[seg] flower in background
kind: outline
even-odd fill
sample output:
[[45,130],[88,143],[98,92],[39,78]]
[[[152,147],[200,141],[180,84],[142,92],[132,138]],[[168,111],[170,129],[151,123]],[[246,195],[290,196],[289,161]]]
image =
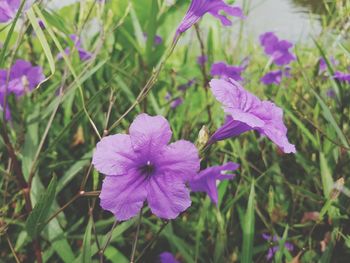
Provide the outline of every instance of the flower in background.
[[228,80],[219,79],[213,79],[210,83],[211,90],[218,101],[222,103],[224,111],[228,116],[224,125],[217,130],[210,139],[209,143],[233,137],[250,130],[256,130],[261,134],[268,137],[272,141],[285,153],[296,153],[295,146],[289,143],[287,136],[287,129],[283,122],[283,110],[270,101],[263,101],[244,89],[240,84],[232,79]]
[[[279,246],[278,241],[281,239],[276,235],[273,236],[273,237],[267,234],[262,234],[263,239],[267,241],[272,242],[275,244],[274,246],[269,248],[267,256],[266,255],[267,260],[271,260],[274,256],[277,251],[279,250]],[[284,246],[288,251],[292,251],[294,250],[294,246],[293,244],[289,242],[285,242]]]
[[338,71],[336,71],[333,76],[333,78],[338,80],[341,81],[350,83],[350,75],[349,73],[345,73]]
[[273,60],[274,63],[279,66],[286,65],[290,63],[292,61],[296,59],[294,55],[288,50],[293,47],[293,44],[288,41],[284,40],[279,40],[277,36],[272,32],[266,32],[260,36],[260,42],[263,47],[266,54],[271,56]]
[[233,23],[225,16],[219,13],[222,11],[228,15],[238,17],[242,19],[244,18],[243,12],[242,12],[241,8],[228,5],[222,0],[192,0],[189,8],[185,16],[179,26],[177,30],[177,34],[181,34],[187,30],[193,25],[199,21],[201,17],[208,13],[220,20],[224,26],[229,26]]
[[334,89],[330,88],[326,91],[326,95],[330,98],[334,99],[336,97],[336,93],[335,93]]
[[[155,46],[159,45],[163,43],[163,40],[161,36],[157,35],[155,35],[154,38],[154,44]],[[148,36],[147,33],[144,32],[143,35],[146,41],[147,41]]]
[[183,103],[183,99],[181,98],[176,98],[175,101],[174,99],[170,105],[171,108],[174,109],[181,105]]
[[[3,110],[3,102],[4,104],[5,90],[7,95],[14,94],[17,98],[24,95],[26,93],[31,91],[44,80],[45,76],[44,76],[42,68],[39,66],[32,66],[31,63],[23,60],[17,60],[11,68],[9,74],[7,70],[0,70],[0,102],[1,110]],[[6,110],[8,114],[7,113],[5,118],[10,119],[10,112],[8,107]]]
[[208,57],[205,55],[201,55],[197,57],[197,62],[200,66],[204,66],[207,61],[208,61]]
[[241,66],[230,66],[223,62],[217,62],[212,65],[211,68],[210,74],[213,76],[219,76],[220,78],[227,79],[233,79],[237,81],[242,81],[243,79],[241,76],[242,73],[245,69],[245,67]]
[[266,74],[261,78],[261,82],[266,85],[274,84],[279,85],[281,83],[283,72],[282,74],[282,70],[274,70],[276,71],[271,71]]
[[171,93],[169,92],[168,91],[165,97],[166,100],[170,102],[170,105],[171,109],[174,109],[181,105],[183,103],[183,99],[179,97],[180,98],[177,98],[173,99]]
[[[325,72],[326,72],[328,67],[326,62],[324,58],[322,56],[319,60],[319,74],[321,74]],[[338,61],[333,58],[335,57],[331,57],[329,61],[333,66],[334,64],[334,66],[339,64],[339,62]]]
[[195,192],[206,192],[214,204],[218,204],[218,194],[216,184],[218,180],[222,181],[223,180],[233,179],[234,174],[225,174],[226,171],[233,171],[238,169],[239,165],[233,162],[229,162],[225,164],[220,166],[213,166],[199,172],[199,174],[195,177],[189,183],[191,190]]
[[19,8],[20,8],[21,2],[20,0],[1,0],[0,3],[0,23],[6,23],[14,19]]
[[106,176],[103,182],[100,198],[102,208],[112,212],[118,220],[126,220],[137,215],[146,200],[153,214],[163,219],[174,219],[192,204],[186,183],[194,177],[199,169],[199,158],[197,148],[190,142],[181,140],[168,145],[172,135],[168,121],[163,116],[150,116],[146,114],[139,114],[129,127],[129,134],[118,134],[105,137],[97,144],[92,161],[95,168]]
[[159,255],[159,257],[160,263],[179,263],[179,261],[177,261],[175,257],[169,252],[164,252]]
[[179,85],[177,88],[177,90],[182,91],[180,92],[184,92],[193,85],[194,85],[196,81],[195,79],[192,79],[187,82],[187,83]]
[[[70,37],[71,39],[74,43],[75,50],[78,51],[79,57],[81,61],[85,61],[91,59],[92,55],[91,53],[87,51],[83,48],[80,40],[78,36],[74,34],[71,34]],[[68,55],[70,54],[71,50],[69,47],[65,49],[65,54]],[[62,59],[63,57],[64,56],[60,53],[57,57],[58,59]]]

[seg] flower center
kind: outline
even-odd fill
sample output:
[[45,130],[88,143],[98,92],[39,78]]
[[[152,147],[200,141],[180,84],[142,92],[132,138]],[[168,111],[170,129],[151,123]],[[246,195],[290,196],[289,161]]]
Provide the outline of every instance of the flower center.
[[140,171],[142,175],[148,177],[152,175],[155,170],[155,168],[153,164],[152,165],[151,161],[146,161],[148,162],[144,165],[140,167]]

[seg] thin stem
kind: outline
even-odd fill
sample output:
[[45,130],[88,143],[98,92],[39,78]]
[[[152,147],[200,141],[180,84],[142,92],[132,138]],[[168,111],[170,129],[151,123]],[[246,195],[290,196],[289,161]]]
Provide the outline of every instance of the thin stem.
[[30,170],[28,182],[29,188],[31,188],[32,181],[34,176],[40,154],[43,147],[48,134],[59,107],[62,101],[63,97],[63,88],[67,78],[68,70],[66,66],[63,76],[61,84],[59,91],[59,98],[51,115],[44,132],[34,157]]
[[[206,64],[205,60],[202,61],[204,62],[200,65],[203,78],[203,87],[205,90],[207,102],[209,99],[208,89],[209,79],[206,70]],[[200,34],[200,30],[198,24],[195,24],[195,29],[198,41],[199,41],[201,51],[201,55],[203,59],[206,57],[204,42],[203,41]],[[209,121],[210,123],[212,118],[211,115],[211,110],[210,105],[211,104],[207,103],[207,112]]]
[[20,263],[20,261],[12,244],[10,239],[9,238],[8,234],[6,232],[6,239],[13,255],[17,263]]
[[101,249],[99,253],[100,255],[100,263],[103,263],[104,261],[104,255],[105,251],[109,244],[111,240],[114,229],[116,226],[118,222],[119,221],[115,220],[110,231],[106,242],[102,249]]
[[114,122],[108,130],[108,133],[119,125],[120,122],[142,101],[157,81],[158,77],[166,62],[173,52],[178,42],[180,35],[176,35],[172,44],[169,50],[162,61],[159,64],[152,74],[151,76],[143,88],[140,92],[134,103],[124,112],[118,120]]
[[84,194],[85,193],[80,192],[77,194],[63,206],[59,209],[51,216],[50,217],[45,223],[45,225],[47,224],[59,214],[70,205],[76,200]]
[[130,260],[130,263],[135,263],[134,259],[135,257],[136,249],[139,236],[140,228],[142,217],[143,208],[141,208],[141,210],[139,214],[138,224],[137,226],[136,235],[133,243],[132,252]]
[[153,238],[142,251],[135,261],[135,263],[139,261],[146,252],[158,239],[160,235],[160,234],[168,224],[171,221],[164,221],[162,225],[156,234]]

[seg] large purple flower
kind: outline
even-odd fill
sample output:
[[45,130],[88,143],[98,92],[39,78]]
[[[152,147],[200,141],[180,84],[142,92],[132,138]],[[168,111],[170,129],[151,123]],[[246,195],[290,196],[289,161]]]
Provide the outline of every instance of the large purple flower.
[[220,78],[227,79],[231,78],[237,81],[242,81],[243,79],[241,76],[242,72],[246,69],[245,68],[244,66],[232,66],[228,65],[224,62],[218,62],[213,64],[212,63],[210,74],[213,76],[219,76]]
[[[17,60],[11,68],[8,75],[8,70],[0,70],[0,102],[1,110],[3,110],[5,93],[8,95],[12,93],[17,97],[23,96],[26,92],[32,91],[38,84],[44,80],[43,69],[39,66],[32,66],[31,63],[23,60]],[[7,111],[6,118],[10,120],[10,112],[8,106],[6,110]]]
[[20,0],[1,0],[0,3],[0,23],[5,23],[10,21],[15,18],[17,12],[20,6],[21,2]]
[[338,80],[341,81],[350,83],[350,73],[346,73],[338,71],[337,70],[334,74],[333,78]]
[[271,56],[275,64],[280,66],[289,64],[292,61],[296,59],[294,55],[288,50],[293,47],[293,44],[288,41],[284,40],[279,40],[277,36],[272,32],[266,32],[260,36],[260,42],[263,47],[266,54]]
[[229,26],[233,23],[225,16],[219,13],[222,11],[228,14],[228,15],[238,17],[242,19],[244,18],[243,12],[242,12],[241,8],[228,5],[222,0],[192,0],[189,8],[185,16],[179,26],[177,30],[177,34],[181,34],[187,30],[193,25],[200,20],[201,17],[208,13],[215,17],[219,19],[224,26]]
[[167,145],[171,139],[172,133],[168,122],[163,116],[156,116],[152,117],[146,114],[140,114],[132,123],[129,130],[130,135],[118,134],[105,137],[98,143],[94,153],[92,162],[97,170],[105,175],[100,196],[102,208],[112,212],[118,220],[126,220],[136,215],[140,210],[146,200],[152,212],[160,218],[174,219],[191,205],[190,195],[185,183],[192,179],[199,169],[199,160],[197,148],[190,142],[183,140]]
[[160,263],[179,263],[179,261],[177,261],[175,257],[169,252],[164,252],[159,255],[159,257]]
[[217,100],[223,104],[224,111],[228,116],[224,125],[217,130],[210,139],[209,143],[233,137],[250,130],[256,130],[261,134],[266,136],[271,140],[286,153],[295,153],[295,146],[289,143],[287,136],[287,129],[283,122],[283,110],[270,101],[262,101],[258,98],[244,89],[239,83],[233,80],[213,79],[210,83],[211,89]]
[[274,70],[276,71],[271,71],[266,74],[261,78],[261,82],[266,85],[274,84],[279,85],[281,82],[283,74],[282,70]]
[[[269,248],[267,256],[266,255],[267,260],[271,260],[274,256],[275,254],[279,249],[278,241],[281,239],[276,235],[272,236],[271,236],[267,234],[262,234],[263,239],[267,240],[265,241],[273,242],[275,245]],[[285,242],[284,246],[288,251],[292,251],[294,250],[294,246],[293,244],[289,242]]]
[[239,165],[233,162],[229,162],[221,166],[216,166],[210,167],[204,170],[200,171],[200,173],[190,181],[190,186],[192,191],[197,192],[206,192],[212,201],[213,203],[217,204],[218,200],[218,194],[216,184],[217,180],[222,180],[233,179],[234,174],[225,174],[226,171],[233,171],[238,169]]

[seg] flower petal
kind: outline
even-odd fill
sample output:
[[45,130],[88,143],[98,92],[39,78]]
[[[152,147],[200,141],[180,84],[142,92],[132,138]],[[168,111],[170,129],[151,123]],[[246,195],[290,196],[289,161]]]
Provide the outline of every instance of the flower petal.
[[147,196],[146,185],[145,179],[136,172],[130,171],[127,175],[115,176],[108,176],[104,179],[100,196],[100,204],[102,208],[109,211],[113,213],[118,220],[127,220],[135,216],[140,211]]
[[93,155],[92,163],[98,171],[106,175],[122,175],[127,173],[129,169],[133,166],[133,162],[137,157],[133,150],[131,146],[130,136],[123,134],[117,134],[102,138],[102,140],[97,144],[96,149]]
[[229,175],[222,174],[226,171],[232,171],[236,170],[239,166],[237,163],[229,162],[225,164],[220,166],[213,166],[206,169],[200,172],[194,179],[190,181],[190,186],[192,191],[197,192],[206,192],[212,201],[213,203],[217,204],[218,200],[218,195],[216,181],[221,180],[231,179],[235,176],[233,174]]
[[156,215],[161,218],[168,219],[175,219],[179,214],[187,209],[191,205],[191,201],[189,191],[186,186],[184,182],[179,178],[175,176],[164,174],[158,174],[150,178],[148,186],[148,193],[147,200],[150,208],[152,212]]
[[171,144],[165,148],[161,154],[162,156],[158,164],[159,166],[159,173],[164,175],[164,173],[173,175],[185,181],[189,180],[195,176],[200,167],[200,161],[197,148],[190,142],[184,140],[180,140]]
[[170,141],[172,134],[168,121],[164,117],[160,116],[150,116],[146,114],[139,114],[130,126],[129,130],[132,146],[135,151],[140,151],[144,154],[148,154],[159,151],[159,148],[165,146]]
[[231,116],[227,116],[225,123],[217,130],[215,132],[211,137],[208,143],[209,144],[211,144],[217,141],[220,141],[228,138],[235,137],[245,132],[254,129],[244,123],[234,120]]

